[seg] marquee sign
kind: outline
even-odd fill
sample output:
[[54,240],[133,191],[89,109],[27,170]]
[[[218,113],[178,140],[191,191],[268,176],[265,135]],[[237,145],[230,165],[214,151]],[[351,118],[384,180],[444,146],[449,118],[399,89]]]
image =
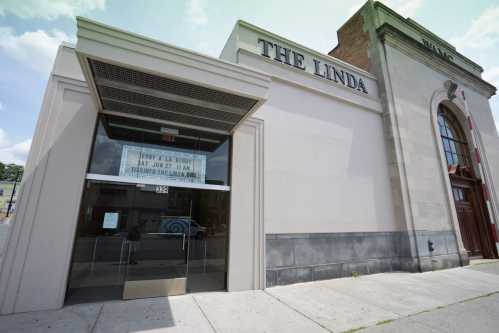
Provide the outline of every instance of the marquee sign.
[[172,181],[196,183],[205,183],[206,167],[206,155],[181,152],[177,151],[156,149],[152,148],[127,145],[123,145],[119,176],[143,179],[166,180]]
[[341,69],[330,63],[314,58],[312,60],[314,65],[313,68],[307,68],[304,55],[296,51],[273,42],[260,38],[258,40],[258,44],[261,44],[261,55],[279,62],[301,70],[310,72],[319,77],[336,83],[368,95],[368,92],[364,80],[360,77],[348,71]]

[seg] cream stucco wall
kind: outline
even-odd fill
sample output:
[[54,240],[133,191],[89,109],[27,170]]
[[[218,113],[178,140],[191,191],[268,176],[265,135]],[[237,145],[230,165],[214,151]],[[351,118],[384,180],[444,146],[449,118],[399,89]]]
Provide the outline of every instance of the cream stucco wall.
[[[493,209],[497,217],[499,185],[499,141],[486,95],[463,78],[447,73],[443,69],[412,57],[409,49],[391,42],[383,46],[377,44],[371,48],[384,57],[377,58],[379,81],[374,75],[242,22],[232,33],[221,55],[224,60],[238,63],[241,67],[210,59],[207,69],[198,68],[199,55],[183,53],[171,59],[147,58],[143,51],[131,56],[127,53],[118,53],[108,45],[97,48],[104,55],[117,58],[124,63],[132,62],[176,76],[202,77],[204,84],[261,95],[263,106],[233,132],[233,148],[228,283],[229,291],[264,288],[265,234],[288,234],[360,232],[385,232],[410,230],[439,231],[455,230],[457,224],[435,126],[435,110],[432,106],[437,92],[442,92],[444,80],[453,79],[468,98],[457,97],[456,106],[471,114],[476,124],[479,145],[482,149],[488,184],[492,185]],[[97,111],[73,49],[67,46],[61,46],[48,84],[18,201],[18,213],[12,225],[0,274],[0,313],[6,313],[58,308],[63,304],[76,224]],[[312,70],[304,71],[262,56],[258,44],[259,35],[305,54],[307,68],[313,67],[313,58],[328,62],[365,80],[368,94],[314,75]],[[83,36],[79,42],[82,49],[93,55],[94,45]],[[411,257],[427,245],[424,239],[417,247],[411,239]],[[230,71],[239,73],[232,80],[220,79]],[[257,71],[245,71],[244,66]],[[134,34],[132,39],[143,40]],[[380,69],[385,61],[389,66]],[[196,70],[185,70],[184,65]]]
[[17,214],[12,222],[0,273],[0,313],[7,313],[59,308],[63,303],[65,294],[67,277],[82,190],[97,112],[81,74],[72,48],[62,45],[59,50],[56,60],[56,65],[50,77],[41,111],[19,197]]
[[499,137],[488,99],[487,97],[482,95],[471,89],[465,87],[467,105],[468,109],[474,120],[477,145],[480,149],[483,163],[482,164],[485,170],[485,180],[488,185],[491,199],[493,203],[490,208],[493,214],[493,221],[496,225],[497,230],[499,235],[499,157]]
[[[19,196],[17,215],[12,222],[0,273],[0,313],[9,313],[61,308],[64,301],[74,238],[82,194],[98,111],[95,100],[88,87],[73,46],[63,44],[59,49],[47,87]],[[248,117],[234,134],[233,182],[230,236],[228,290],[260,289],[264,287],[263,224],[263,123]],[[255,73],[230,64],[220,62],[220,66],[231,67],[239,77],[234,79],[241,85],[231,87],[246,92],[245,86],[259,92],[266,92],[265,84],[253,84],[256,76],[246,75]],[[223,67],[219,71],[218,83],[222,78],[224,84],[228,84]],[[267,83],[268,78],[259,74],[258,78]]]
[[[346,232],[399,231],[401,227],[394,217],[394,213],[387,156],[383,128],[382,109],[378,94],[376,79],[372,75],[353,66],[316,52],[243,22],[239,22],[234,29],[221,55],[227,59],[237,59],[239,64],[266,72],[273,77],[268,100],[253,116],[263,120],[265,131],[264,155],[265,185],[265,232],[269,234],[280,233],[323,233]],[[369,94],[365,94],[313,75],[313,58],[329,62],[340,68],[354,73],[367,82]],[[261,37],[305,54],[305,63],[309,70],[303,71],[261,56],[261,45],[257,42]]]
[[231,179],[231,198],[228,259],[227,287],[228,291],[235,291],[253,289],[263,289],[265,285],[264,280],[264,172],[263,168],[264,160],[264,122],[255,118],[249,118],[243,122],[233,135],[232,146]]
[[[443,175],[442,169],[439,137],[435,132],[433,121],[432,99],[436,91],[443,90],[445,81],[451,79],[459,85],[457,96],[453,103],[457,112],[463,115],[469,111],[475,123],[475,131],[485,142],[480,147],[488,162],[492,178],[496,178],[498,166],[496,158],[499,147],[497,135],[487,96],[480,92],[467,81],[456,76],[437,69],[427,63],[409,56],[401,49],[394,45],[387,44],[385,47],[390,81],[400,133],[403,153],[403,165],[406,171],[411,211],[414,217],[415,229],[424,230],[451,230],[455,224],[452,203],[450,206],[447,190],[448,185]],[[463,121],[462,126],[467,130],[467,123]],[[465,101],[460,92],[464,90]]]
[[265,221],[267,233],[363,232],[376,231],[393,231],[401,229],[394,219],[381,115],[346,104],[331,97],[315,93],[285,82],[274,80],[268,101],[255,115],[265,121]]
[[447,79],[418,62],[408,57],[387,45],[387,61],[389,65],[389,73],[396,113],[401,139],[401,146],[403,153],[403,166],[406,172],[407,184],[410,200],[411,211],[415,219],[415,229],[424,230],[451,230],[451,221],[444,181],[442,177],[439,151],[432,124],[430,104],[434,91],[443,87],[443,82]]

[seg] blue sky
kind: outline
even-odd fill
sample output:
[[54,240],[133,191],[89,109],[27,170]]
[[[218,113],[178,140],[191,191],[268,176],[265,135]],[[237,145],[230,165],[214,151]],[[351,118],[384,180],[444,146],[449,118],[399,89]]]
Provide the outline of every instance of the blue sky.
[[[345,1],[259,0],[245,1],[223,0],[145,0],[141,1],[103,0],[0,0],[0,84],[0,162],[24,163],[27,155],[43,97],[45,87],[57,47],[61,41],[75,42],[75,16],[80,15],[114,26],[213,56],[218,56],[237,19],[243,19],[325,54],[337,44],[336,31],[356,9],[365,2],[360,0]],[[409,16],[430,30],[457,47],[460,52],[481,65],[485,69],[484,78],[499,87],[499,0],[442,0],[438,1],[422,0],[385,0],[384,3],[404,16]],[[496,122],[499,125],[499,97],[492,97],[491,102]]]

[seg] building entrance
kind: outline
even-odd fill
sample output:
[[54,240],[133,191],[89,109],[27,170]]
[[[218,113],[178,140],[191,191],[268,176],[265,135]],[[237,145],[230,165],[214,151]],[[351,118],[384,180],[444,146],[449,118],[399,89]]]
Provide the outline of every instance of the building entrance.
[[74,248],[69,282],[66,299],[68,304],[111,299],[127,299],[173,295],[199,291],[224,290],[226,285],[226,260],[229,196],[230,192],[136,184],[124,184],[87,181]]
[[486,205],[481,190],[481,181],[476,175],[470,154],[470,148],[468,145],[467,138],[455,115],[445,105],[440,105],[438,115],[438,124],[444,152],[448,167],[448,174],[452,189],[455,206],[464,247],[470,257],[477,257],[494,258],[497,256],[494,244],[489,229],[490,223]]
[[482,223],[483,219],[481,215],[483,214],[480,204],[480,199],[476,190],[478,187],[475,182],[455,176],[450,176],[453,191],[454,201],[464,247],[467,251],[470,257],[482,257],[487,254],[487,240],[482,244],[481,235],[486,235],[489,233],[484,229],[487,227],[486,223]]
[[66,298],[66,303],[175,295],[187,292],[222,290],[226,284],[226,258],[230,187],[229,181],[230,137],[222,134],[108,115],[101,115],[98,122],[80,210],[75,238]]

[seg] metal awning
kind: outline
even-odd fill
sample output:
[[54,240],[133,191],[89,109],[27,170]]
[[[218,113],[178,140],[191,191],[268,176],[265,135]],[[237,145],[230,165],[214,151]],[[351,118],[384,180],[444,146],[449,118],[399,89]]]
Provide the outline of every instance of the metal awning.
[[175,125],[225,133],[233,132],[242,120],[251,114],[266,100],[271,77],[261,73],[244,67],[175,47],[78,17],[78,40],[76,49],[85,77],[94,96],[100,112],[147,120],[159,121]]

